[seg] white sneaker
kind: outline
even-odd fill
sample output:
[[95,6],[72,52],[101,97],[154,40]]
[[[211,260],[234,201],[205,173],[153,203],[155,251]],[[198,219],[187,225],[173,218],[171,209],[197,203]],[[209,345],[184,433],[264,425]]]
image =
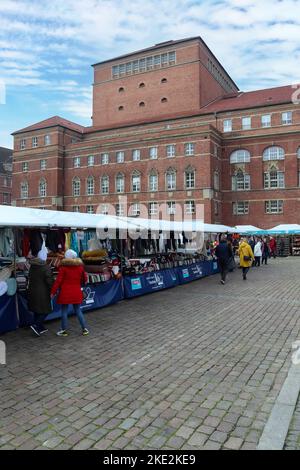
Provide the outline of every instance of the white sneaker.
[[68,336],[68,332],[65,330],[61,330],[56,333],[57,336],[61,336],[65,337]]

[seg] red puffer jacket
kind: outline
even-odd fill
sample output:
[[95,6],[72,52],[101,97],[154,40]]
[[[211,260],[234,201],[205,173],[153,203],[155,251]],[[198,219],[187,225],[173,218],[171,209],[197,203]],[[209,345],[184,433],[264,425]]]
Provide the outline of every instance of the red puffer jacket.
[[81,259],[77,258],[78,259],[63,259],[63,260],[59,269],[58,275],[54,284],[51,291],[51,295],[55,295],[59,289],[59,294],[56,300],[57,304],[81,304],[83,301],[83,296],[81,288],[83,284],[86,284],[88,280],[88,277],[84,269]]

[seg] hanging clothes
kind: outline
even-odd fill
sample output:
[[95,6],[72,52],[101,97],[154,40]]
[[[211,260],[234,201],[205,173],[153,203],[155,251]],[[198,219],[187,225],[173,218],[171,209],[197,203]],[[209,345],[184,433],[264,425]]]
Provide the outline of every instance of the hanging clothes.
[[8,228],[3,228],[5,229],[0,229],[0,253],[3,257],[7,257],[11,252],[11,242],[13,239],[13,234],[12,230]]
[[71,236],[70,249],[74,250],[77,253],[79,253],[79,248],[78,243],[77,232],[73,231],[71,234]]
[[65,251],[69,249],[70,249],[71,243],[71,232],[67,232],[69,233],[65,233]]
[[30,248],[32,256],[36,257],[40,250],[41,250],[43,243],[43,239],[40,230],[38,230],[34,229],[30,231]]

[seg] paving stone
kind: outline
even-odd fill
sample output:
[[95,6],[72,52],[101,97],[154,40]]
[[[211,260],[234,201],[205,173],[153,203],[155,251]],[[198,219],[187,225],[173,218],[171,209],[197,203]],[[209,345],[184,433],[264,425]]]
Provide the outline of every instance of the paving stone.
[[231,437],[225,442],[224,447],[225,448],[233,450],[239,450],[241,447],[244,441],[240,438]]

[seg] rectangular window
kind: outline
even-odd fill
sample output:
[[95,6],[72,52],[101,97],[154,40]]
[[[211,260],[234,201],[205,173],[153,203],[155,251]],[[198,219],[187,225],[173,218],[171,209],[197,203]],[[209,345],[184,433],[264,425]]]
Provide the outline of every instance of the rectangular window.
[[108,164],[109,162],[109,155],[108,153],[105,153],[101,154],[101,161],[102,165]]
[[108,215],[109,211],[108,208],[108,204],[102,204],[101,209],[101,214],[104,215]]
[[246,174],[239,174],[232,177],[232,191],[241,191],[250,190],[250,175]]
[[138,203],[136,203],[132,205],[130,209],[130,212],[132,216],[136,216],[140,215],[140,204]]
[[132,160],[135,161],[139,161],[141,156],[140,150],[136,149],[132,151]]
[[81,164],[81,160],[80,157],[75,157],[73,161],[74,163],[74,168],[80,168]]
[[116,152],[116,159],[117,163],[123,163],[125,159],[125,152],[123,151],[120,151]]
[[167,209],[168,215],[175,215],[176,213],[176,203],[174,201],[171,201],[167,202]]
[[38,147],[38,138],[36,137],[32,137],[32,147],[34,148]]
[[46,170],[47,164],[46,165],[46,160],[44,159],[42,160],[40,160],[40,169],[42,170]]
[[158,203],[156,202],[152,202],[150,203],[149,204],[149,213],[150,217],[152,215],[157,215],[158,213]]
[[51,139],[50,135],[45,135],[44,140],[45,145],[50,145],[51,143]]
[[214,201],[214,215],[219,215],[219,205],[218,201]]
[[230,119],[228,119],[223,121],[223,132],[231,132],[232,130],[232,120]]
[[185,156],[193,156],[194,154],[195,147],[194,143],[188,143],[186,144],[185,145]]
[[245,130],[250,130],[251,128],[251,117],[245,117],[243,118],[242,119],[242,129]]
[[175,145],[167,145],[166,150],[167,157],[170,158],[175,157],[176,153],[176,149]]
[[195,187],[195,172],[191,171],[187,171],[185,174],[185,181],[186,189],[194,189]]
[[156,68],[160,67],[161,63],[161,56],[159,55],[155,55],[154,58],[154,67]]
[[281,200],[272,200],[270,201],[266,201],[265,204],[265,212],[268,214],[282,214],[283,212],[283,201]]
[[120,64],[119,67],[119,74],[120,76],[125,75],[126,71],[126,67],[125,64]]
[[20,142],[20,150],[24,150],[26,147],[26,139],[21,139]]
[[142,59],[140,59],[139,62],[139,70],[140,72],[144,72],[146,69],[146,59],[144,58]]
[[261,118],[261,123],[262,127],[271,127],[271,115],[269,114],[267,115],[263,115]]
[[190,201],[186,201],[185,204],[185,210],[186,214],[194,214],[196,210],[195,207],[195,201],[191,200]]
[[116,192],[119,193],[124,193],[125,186],[124,183],[124,177],[122,176],[118,176],[116,179]]
[[109,181],[108,177],[102,177],[101,182],[101,193],[104,194],[108,194],[109,192]]
[[126,62],[126,75],[128,75],[132,74],[132,62],[128,62],[127,64]]
[[173,173],[167,173],[166,177],[167,189],[168,190],[175,190],[176,188],[176,174],[172,172]]
[[77,204],[77,206],[73,206],[72,211],[75,212],[80,212],[80,208]]
[[94,166],[95,162],[95,157],[93,155],[89,155],[91,156],[88,156],[88,167]]
[[245,215],[249,214],[249,202],[247,201],[241,201],[233,203],[233,214],[236,215]]
[[292,112],[286,112],[282,113],[282,125],[288,125],[292,124]]
[[133,176],[132,179],[132,191],[135,192],[140,192],[141,188],[140,180],[140,176]]
[[3,179],[3,187],[8,187],[8,180],[5,176]]
[[168,54],[166,53],[162,54],[161,55],[161,65],[164,66],[168,65]]
[[22,165],[22,171],[24,172],[28,172],[28,168],[29,168],[28,162],[23,162]]
[[158,176],[156,175],[150,175],[149,178],[149,190],[152,192],[158,191]]
[[173,52],[169,52],[168,54],[169,60],[169,64],[172,65],[176,63],[176,53],[174,50]]
[[11,197],[10,193],[3,193],[3,204],[8,205],[11,203]]
[[156,147],[152,147],[149,149],[149,153],[150,159],[157,159],[158,157],[158,148]]
[[113,78],[117,78],[119,75],[119,66],[117,65],[118,66],[113,66],[112,69],[112,74]]
[[88,205],[87,208],[87,213],[90,214],[94,214],[94,206],[92,205]]
[[133,73],[138,73],[139,69],[139,62],[140,61],[136,60],[134,61],[133,62]]
[[146,65],[148,71],[149,70],[153,69],[153,57],[147,57],[146,61]]
[[116,205],[116,216],[124,216],[125,214],[125,209],[124,204],[119,204],[121,203],[117,204]]
[[285,186],[285,181],[284,172],[276,171],[271,171],[267,173],[264,173],[264,188],[267,189],[273,189],[284,188]]

